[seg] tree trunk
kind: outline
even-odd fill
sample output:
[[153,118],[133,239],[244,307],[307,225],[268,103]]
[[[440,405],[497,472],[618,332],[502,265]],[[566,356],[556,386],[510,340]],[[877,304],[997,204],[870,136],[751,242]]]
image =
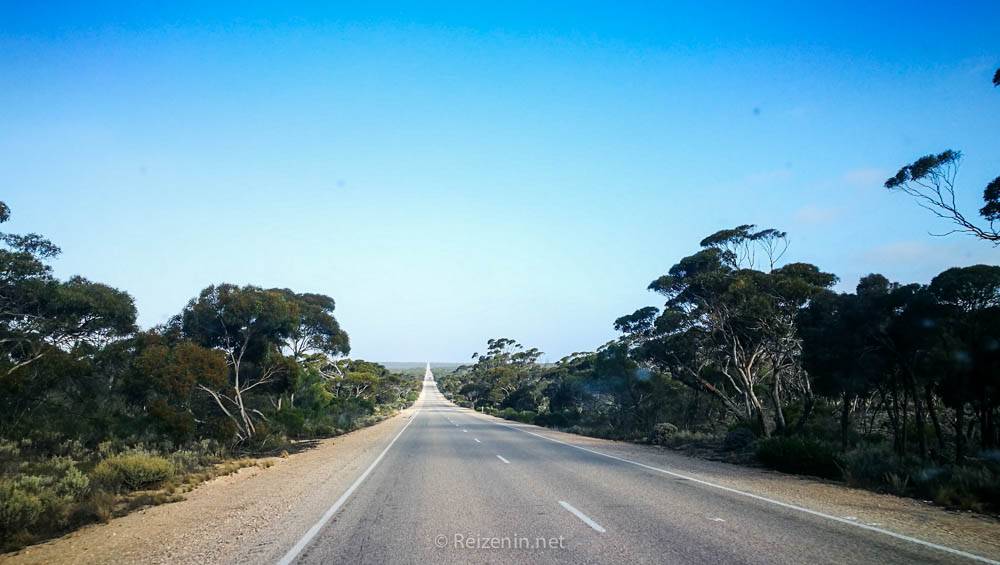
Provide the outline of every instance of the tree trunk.
[[850,415],[851,397],[846,391],[843,394],[843,403],[841,411],[840,423],[841,429],[841,438],[842,448],[845,452],[848,447],[848,436],[850,424]]
[[964,402],[959,404],[956,410],[955,433],[956,431],[956,464],[962,464],[964,460],[965,442],[965,436],[964,421],[965,411]]
[[811,394],[806,397],[803,411],[795,425],[795,431],[801,431],[810,417],[815,405],[815,397]]
[[780,435],[784,433],[786,428],[786,422],[781,404],[780,380],[776,375],[770,392],[770,396],[775,412],[774,418],[775,424],[775,432]]
[[907,389],[904,385],[902,392],[902,400],[900,404],[900,445],[901,449],[900,454],[905,456],[908,446],[908,433],[907,426],[909,401]]
[[993,410],[984,399],[981,410],[980,423],[981,446],[984,450],[991,449],[996,446],[995,435],[993,429]]
[[906,384],[914,406],[916,431],[919,453],[921,459],[926,459],[928,451],[925,430],[925,423],[923,407],[923,401],[917,393],[915,381],[912,374],[908,373],[906,379]]
[[945,449],[945,442],[943,432],[940,423],[931,388],[930,386],[924,386],[925,400],[927,404],[929,415],[933,425],[938,445],[938,449],[940,453],[943,453]]
[[898,398],[895,385],[889,392],[890,398],[890,402],[887,408],[887,412],[892,429],[893,437],[893,447],[895,452],[899,455],[903,455],[905,443],[902,440],[902,435],[900,431],[900,414]]

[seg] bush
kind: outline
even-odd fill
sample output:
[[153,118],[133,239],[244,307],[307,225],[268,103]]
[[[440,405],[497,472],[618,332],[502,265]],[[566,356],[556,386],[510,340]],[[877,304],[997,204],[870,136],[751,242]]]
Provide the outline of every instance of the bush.
[[783,472],[816,476],[831,479],[839,479],[843,475],[837,461],[835,449],[828,444],[812,439],[796,437],[774,437],[760,441],[757,445],[756,454],[759,461],[766,466]]
[[756,438],[752,430],[744,426],[732,428],[725,436],[723,442],[723,448],[728,451],[738,451],[744,449],[752,444]]
[[553,413],[539,414],[535,417],[535,424],[547,427],[558,428],[563,428],[568,426],[571,420],[564,412],[554,412]]
[[1000,472],[989,465],[972,464],[965,466],[954,466],[925,469],[912,475],[913,487],[919,496],[929,498],[940,505],[967,510],[982,511],[986,509],[1000,509]]
[[654,425],[650,438],[651,443],[658,445],[668,445],[670,438],[678,432],[678,427],[670,423],[663,422]]
[[686,447],[711,447],[716,445],[718,439],[716,435],[706,432],[684,430],[680,430],[666,437],[664,445],[675,448]]
[[91,472],[91,477],[97,484],[112,492],[129,491],[156,486],[172,478],[174,474],[174,468],[170,461],[162,457],[152,455],[145,452],[132,452],[109,457],[100,462]]
[[84,500],[76,506],[72,513],[71,521],[76,524],[82,524],[94,522],[108,522],[113,515],[116,503],[116,496],[103,490],[95,490]]
[[527,410],[523,411],[519,411],[513,408],[507,407],[497,413],[497,416],[505,419],[517,421],[530,424],[534,422],[536,415],[534,411]]
[[886,486],[892,486],[891,490],[896,494],[902,494],[898,488],[908,482],[910,464],[902,460],[888,448],[881,446],[864,446],[844,454],[840,460],[844,478],[848,484],[856,487],[881,489]]
[[306,427],[306,414],[301,410],[294,408],[286,408],[276,412],[272,418],[276,421],[287,435],[291,437],[302,437]]
[[19,473],[12,477],[0,477],[0,548],[9,549],[18,546],[13,541],[17,535],[29,532],[33,534],[38,530],[48,531],[65,526],[75,501],[86,492],[89,484],[87,477],[79,471],[70,459],[59,457],[32,464],[23,464]]

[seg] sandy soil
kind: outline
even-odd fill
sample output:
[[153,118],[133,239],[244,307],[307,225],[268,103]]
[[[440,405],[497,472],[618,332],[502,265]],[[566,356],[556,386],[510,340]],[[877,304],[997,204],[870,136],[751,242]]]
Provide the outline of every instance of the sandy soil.
[[304,534],[378,454],[412,414],[412,408],[378,424],[338,437],[318,442],[316,447],[276,461],[270,468],[250,467],[205,483],[187,495],[184,501],[143,509],[105,524],[88,526],[65,536],[0,557],[2,563],[274,563]]

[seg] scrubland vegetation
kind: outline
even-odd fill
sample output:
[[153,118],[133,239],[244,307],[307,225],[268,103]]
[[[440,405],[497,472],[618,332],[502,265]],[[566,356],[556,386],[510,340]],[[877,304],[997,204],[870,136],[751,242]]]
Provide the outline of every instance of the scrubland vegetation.
[[[647,288],[665,298],[662,308],[648,306],[614,320],[621,337],[591,352],[573,354],[548,367],[536,363],[542,353],[505,337],[488,341],[486,354],[473,356],[474,363],[441,378],[445,392],[463,404],[507,418],[602,437],[649,442],[739,462],[756,461],[775,469],[845,481],[852,485],[930,500],[949,507],[1000,513],[1000,266],[980,265],[945,270],[927,283],[895,282],[878,273],[863,277],[852,293],[832,290],[839,278],[810,263],[783,263],[789,242],[786,232],[743,225],[707,236],[693,254],[683,258]],[[951,149],[921,157],[884,182],[885,189],[905,194],[951,228],[947,233],[967,234],[993,246],[1000,245],[1000,176],[985,184],[979,224],[959,209],[957,176],[962,153]],[[1000,86],[1000,70],[996,71],[992,86]]]
[[[143,332],[137,328],[134,302],[126,292],[79,277],[61,281],[53,276],[49,262],[60,253],[58,247],[38,234],[0,234],[0,550],[10,550],[90,522],[103,521],[139,506],[172,501],[201,481],[251,465],[268,465],[254,457],[284,452],[296,440],[333,436],[371,423],[416,400],[420,379],[393,374],[378,364],[343,358],[350,352],[348,337],[333,317],[334,300],[323,295],[227,284],[208,286],[167,324]],[[10,210],[0,202],[0,223],[9,219]]]
[[541,352],[505,338],[489,340],[486,353],[473,355],[473,363],[439,378],[443,388],[455,401],[502,417],[602,437],[654,443],[740,462],[755,461],[779,470],[841,480],[857,486],[928,499],[946,506],[995,512],[1000,510],[1000,458],[997,415],[1000,404],[1000,267],[983,265],[945,270],[927,284],[894,282],[877,273],[863,277],[853,293],[832,291],[838,277],[808,263],[781,263],[788,240],[784,232],[745,225],[712,234],[701,242],[701,248],[648,285],[650,290],[666,298],[663,307],[644,307],[613,322],[621,337],[591,352],[573,354],[550,366],[537,363]]

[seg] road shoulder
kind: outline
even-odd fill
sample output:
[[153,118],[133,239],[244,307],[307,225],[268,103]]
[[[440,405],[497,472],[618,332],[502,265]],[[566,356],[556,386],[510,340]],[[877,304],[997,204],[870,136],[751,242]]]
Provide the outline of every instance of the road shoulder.
[[60,538],[25,548],[19,552],[0,556],[3,563],[96,563],[127,562],[160,563],[275,563],[329,507],[371,463],[417,411],[411,407],[397,415],[372,426],[337,437],[319,441],[316,447],[276,461],[270,468],[252,467],[205,483],[187,495],[184,501],[144,509],[103,524],[88,526]]

